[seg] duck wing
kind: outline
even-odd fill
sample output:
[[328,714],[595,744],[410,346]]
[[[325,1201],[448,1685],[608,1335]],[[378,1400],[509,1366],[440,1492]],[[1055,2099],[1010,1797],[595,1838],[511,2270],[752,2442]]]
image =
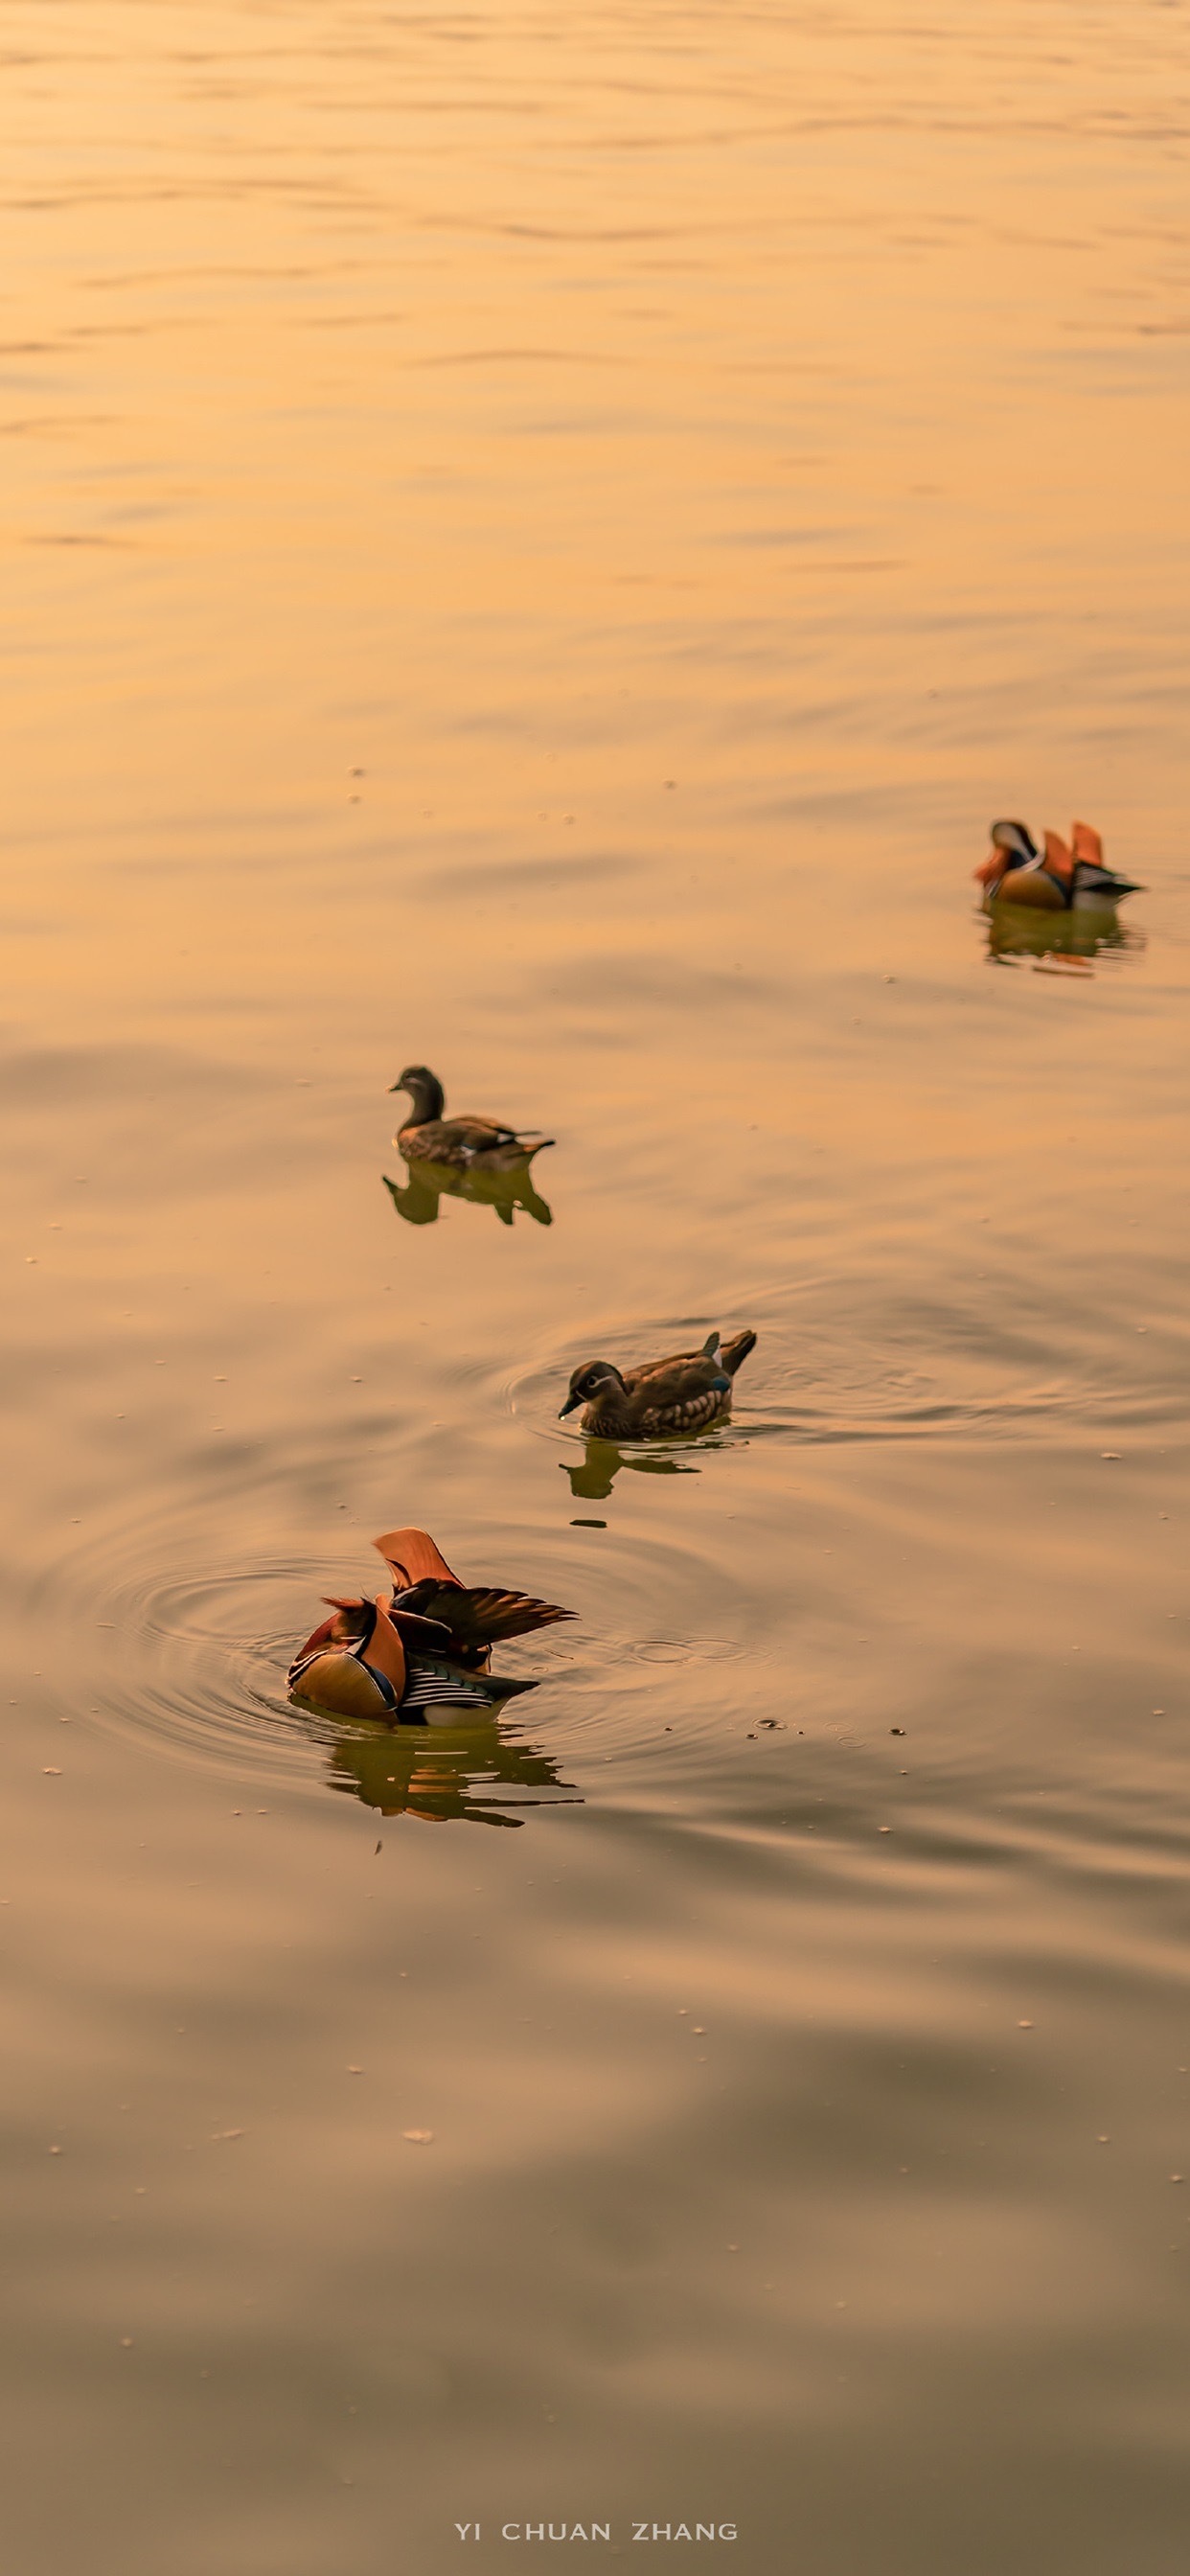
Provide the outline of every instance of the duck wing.
[[1075,869],[1074,888],[1076,896],[1098,897],[1105,902],[1116,902],[1132,892],[1143,890],[1136,881],[1128,880],[1109,869],[1092,867],[1079,863]]
[[1105,864],[1101,837],[1093,827],[1077,822],[1072,826],[1072,841],[1074,864],[1074,887],[1076,894],[1098,896],[1106,900],[1118,900],[1127,893],[1142,890],[1135,882],[1124,878]]
[[520,1635],[577,1615],[561,1607],[502,1587],[436,1586],[432,1579],[419,1583],[394,1603],[394,1619],[410,1610],[420,1619],[437,1621],[448,1631],[452,1645],[470,1650],[485,1649],[498,1641]]
[[726,1389],[730,1384],[717,1351],[705,1347],[702,1351],[678,1354],[624,1373],[626,1387],[637,1413],[677,1408],[713,1391]]
[[458,1116],[442,1122],[445,1130],[466,1150],[480,1152],[516,1145],[522,1141],[516,1132],[507,1124],[476,1116]]
[[411,1121],[398,1132],[398,1141],[416,1142],[417,1159],[430,1162],[468,1160],[481,1156],[504,1156],[528,1159],[555,1141],[540,1131],[518,1132],[506,1124],[474,1116],[462,1116],[423,1122]]

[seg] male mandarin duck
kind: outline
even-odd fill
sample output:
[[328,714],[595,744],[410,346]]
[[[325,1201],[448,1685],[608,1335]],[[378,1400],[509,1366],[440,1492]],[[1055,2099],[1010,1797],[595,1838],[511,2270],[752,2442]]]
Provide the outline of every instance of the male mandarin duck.
[[436,1707],[484,1709],[536,1686],[530,1681],[494,1677],[489,1670],[491,1644],[576,1615],[569,1610],[503,1588],[463,1586],[426,1532],[408,1527],[385,1533],[373,1542],[394,1576],[394,1591],[375,1598],[324,1596],[333,1615],[312,1633],[289,1666],[288,1685],[296,1698],[341,1716],[428,1723],[427,1712]]
[[717,1331],[710,1334],[700,1350],[682,1353],[623,1371],[610,1361],[598,1360],[572,1372],[569,1395],[559,1414],[560,1419],[583,1403],[582,1429],[590,1435],[615,1442],[705,1429],[730,1413],[733,1377],[756,1344],[757,1333],[748,1329],[724,1346]]
[[985,901],[1053,910],[1111,906],[1128,894],[1142,889],[1105,866],[1100,834],[1079,821],[1073,824],[1070,848],[1055,832],[1045,831],[1040,851],[1025,824],[1014,820],[997,820],[991,826],[992,850],[974,874],[985,890]]
[[476,1116],[444,1117],[445,1096],[442,1084],[427,1067],[418,1065],[406,1067],[390,1091],[408,1091],[412,1105],[411,1117],[399,1128],[395,1141],[405,1161],[465,1170],[505,1171],[525,1164],[555,1140],[536,1130],[523,1135],[504,1124]]

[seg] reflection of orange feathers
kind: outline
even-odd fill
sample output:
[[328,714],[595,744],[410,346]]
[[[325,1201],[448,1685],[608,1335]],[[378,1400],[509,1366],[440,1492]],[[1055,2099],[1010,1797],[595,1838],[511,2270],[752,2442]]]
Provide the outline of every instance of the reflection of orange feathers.
[[423,1580],[433,1578],[452,1586],[459,1582],[428,1533],[416,1528],[400,1528],[381,1535],[373,1543],[392,1571],[399,1589],[406,1589]]

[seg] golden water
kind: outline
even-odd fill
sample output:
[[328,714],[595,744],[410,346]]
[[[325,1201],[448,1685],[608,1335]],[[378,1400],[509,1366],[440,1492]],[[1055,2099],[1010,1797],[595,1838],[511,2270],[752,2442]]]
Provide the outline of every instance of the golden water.
[[[1185,8],[1115,0],[775,6],[385,8],[378,0],[13,0],[4,15],[3,592],[9,1452],[3,1808],[6,2563],[23,2576],[373,2576],[631,2553],[634,2521],[736,2523],[737,2540],[645,2546],[752,2576],[1172,2576],[1185,2562],[1190,2154],[1185,1442],[1187,376],[1190,63]],[[287,1707],[283,1669],[326,1588],[365,1580],[373,1530],[423,1521],[463,1573],[544,1591],[579,1617],[503,1658],[546,1682],[493,1732],[352,1740]],[[1080,813],[1145,890],[1098,953],[990,950],[969,875],[994,812],[1064,827]],[[731,1428],[691,1447],[592,1459],[555,1413],[577,1359],[648,1354],[745,1323],[759,1331]],[[454,1103],[548,1128],[538,1211],[406,1201],[386,1087],[411,1057],[436,1066]],[[609,2544],[503,2542],[500,2524],[611,2522]]]

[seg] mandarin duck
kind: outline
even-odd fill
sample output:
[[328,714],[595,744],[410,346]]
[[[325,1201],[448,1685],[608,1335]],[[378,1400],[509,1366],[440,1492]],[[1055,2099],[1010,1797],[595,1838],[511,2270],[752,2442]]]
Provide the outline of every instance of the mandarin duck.
[[555,1140],[536,1130],[523,1135],[504,1124],[475,1116],[444,1117],[445,1096],[442,1084],[427,1067],[416,1065],[406,1067],[390,1091],[407,1091],[412,1104],[411,1117],[398,1129],[395,1141],[406,1162],[435,1165],[465,1171],[475,1169],[499,1172],[522,1166]]
[[583,1404],[582,1429],[591,1436],[618,1443],[704,1429],[730,1414],[733,1378],[757,1342],[757,1333],[746,1329],[724,1346],[717,1331],[710,1333],[702,1348],[622,1371],[611,1361],[600,1360],[575,1368],[559,1420]]
[[1023,822],[997,819],[991,826],[992,852],[973,874],[985,889],[985,901],[1053,910],[1111,906],[1140,887],[1105,866],[1100,835],[1090,825],[1073,823],[1070,848],[1056,833],[1046,830],[1040,850]]
[[291,1693],[301,1701],[338,1715],[426,1724],[435,1708],[483,1710],[536,1686],[532,1681],[496,1677],[489,1670],[491,1644],[575,1616],[570,1610],[499,1587],[464,1587],[426,1532],[407,1527],[384,1534],[373,1542],[393,1576],[395,1589],[372,1600],[362,1596],[324,1596],[333,1615],[317,1627],[295,1656],[287,1675]]

